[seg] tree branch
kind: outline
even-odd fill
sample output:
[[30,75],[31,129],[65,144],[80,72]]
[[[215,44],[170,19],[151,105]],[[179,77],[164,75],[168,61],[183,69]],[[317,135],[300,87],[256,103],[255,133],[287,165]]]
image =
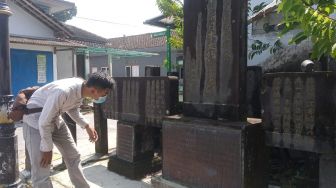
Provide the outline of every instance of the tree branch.
[[301,0],[301,2],[305,5],[303,6],[307,6],[305,7],[313,11],[315,11],[320,15],[327,19],[328,19],[333,22],[336,22],[336,20],[321,12],[317,9],[313,9],[311,6],[313,5],[309,5],[305,0]]

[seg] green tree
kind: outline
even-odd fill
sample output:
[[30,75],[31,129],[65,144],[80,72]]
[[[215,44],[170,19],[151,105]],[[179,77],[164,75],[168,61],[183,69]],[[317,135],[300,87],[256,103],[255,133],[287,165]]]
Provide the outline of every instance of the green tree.
[[314,59],[318,59],[325,55],[330,55],[334,58],[336,58],[336,37],[335,32],[336,26],[336,22],[331,16],[335,11],[336,5],[334,0],[282,0],[278,7],[278,12],[283,14],[283,22],[280,24],[284,24],[285,27],[281,33],[282,35],[292,30],[297,29],[301,31],[291,39],[290,44],[297,44],[304,40],[308,38],[312,40],[313,46],[313,51],[311,57]]
[[164,16],[173,18],[174,25],[174,29],[173,34],[170,41],[169,41],[174,48],[178,49],[182,49],[183,47],[183,16],[184,18],[183,11],[183,2],[180,0],[156,0],[157,6]]

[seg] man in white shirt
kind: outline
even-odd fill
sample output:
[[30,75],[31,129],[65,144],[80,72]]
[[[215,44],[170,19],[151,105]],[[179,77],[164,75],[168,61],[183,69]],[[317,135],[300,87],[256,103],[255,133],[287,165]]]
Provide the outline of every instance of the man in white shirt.
[[27,103],[27,109],[37,109],[42,107],[42,112],[28,114],[23,116],[23,129],[24,137],[27,149],[30,156],[32,182],[34,188],[48,188],[53,187],[50,178],[50,166],[52,158],[53,143],[58,149],[62,155],[66,164],[70,178],[76,188],[83,188],[90,187],[83,174],[80,162],[80,155],[77,149],[74,141],[67,127],[59,115],[65,112],[79,125],[86,130],[91,142],[97,141],[98,137],[97,133],[92,125],[89,125],[88,121],[82,116],[79,110],[83,98],[88,97],[94,99],[94,102],[101,103],[105,101],[107,95],[114,85],[113,79],[105,73],[94,73],[90,75],[87,81],[80,78],[72,78],[55,81],[44,86],[35,91]]

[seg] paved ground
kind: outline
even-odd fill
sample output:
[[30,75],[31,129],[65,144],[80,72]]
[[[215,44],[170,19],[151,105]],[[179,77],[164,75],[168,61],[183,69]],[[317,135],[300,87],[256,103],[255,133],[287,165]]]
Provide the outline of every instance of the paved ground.
[[[84,173],[93,188],[97,187],[112,188],[118,187],[123,188],[143,188],[150,187],[150,177],[145,178],[141,181],[133,181],[126,178],[115,173],[111,172],[107,170],[108,156],[99,156],[95,155],[95,151],[94,144],[90,143],[87,136],[86,131],[77,126],[77,145],[84,163]],[[67,170],[62,171],[53,171],[52,180],[55,188],[64,188],[73,187],[68,176]],[[16,132],[18,136],[18,143],[19,165],[20,172],[24,171],[25,165],[25,156],[24,143],[22,135],[22,128],[19,127]],[[109,146],[109,156],[115,152],[116,142],[116,121],[112,120],[109,120],[108,123],[109,138],[108,142]],[[54,148],[53,156],[53,160],[52,165],[55,166],[59,165],[61,162],[61,156],[58,150]],[[93,113],[84,115],[89,119],[92,124],[93,122]]]

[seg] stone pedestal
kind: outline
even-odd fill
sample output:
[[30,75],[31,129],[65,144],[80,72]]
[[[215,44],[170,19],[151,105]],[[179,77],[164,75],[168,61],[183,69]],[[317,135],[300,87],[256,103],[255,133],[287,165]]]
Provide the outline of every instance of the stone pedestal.
[[119,121],[117,127],[117,144],[116,155],[111,157],[108,164],[108,169],[115,172],[128,177],[134,179],[140,178],[147,174],[160,169],[161,167],[161,159],[158,157],[154,157],[154,150],[153,127],[147,127],[132,123],[124,122]]
[[108,152],[108,136],[107,119],[102,111],[101,104],[94,104],[94,126],[96,130],[99,137],[98,141],[95,144],[95,152],[101,154],[107,154]]
[[162,168],[162,162],[160,158],[156,157],[148,159],[141,160],[133,162],[129,162],[121,159],[115,155],[110,157],[108,164],[108,170],[115,172],[128,178],[137,180],[143,178],[147,175],[158,171]]
[[116,155],[111,157],[109,161],[108,169],[133,179],[142,177],[147,174],[161,169],[161,158],[153,156],[155,152],[160,156],[161,140],[161,130],[163,117],[167,115],[171,115],[176,113],[178,98],[178,79],[175,77],[124,77],[114,78],[116,83],[115,87],[108,97],[106,102],[102,105],[95,105],[95,125],[102,128],[96,129],[103,134],[103,128],[106,127],[106,118],[118,119],[117,132],[117,151]]
[[[243,122],[224,122],[194,118],[176,118],[165,119],[163,127],[163,165],[162,178],[188,187],[205,187],[210,188],[215,187],[238,188],[248,187],[251,188],[262,188],[267,187],[266,167],[265,163],[268,154],[265,145],[264,132],[260,124],[254,124]],[[157,179],[154,187],[164,187],[164,180],[161,185]]]
[[323,154],[320,156],[319,163],[319,188],[328,188],[335,187],[336,183],[336,153],[332,153],[334,154]]

